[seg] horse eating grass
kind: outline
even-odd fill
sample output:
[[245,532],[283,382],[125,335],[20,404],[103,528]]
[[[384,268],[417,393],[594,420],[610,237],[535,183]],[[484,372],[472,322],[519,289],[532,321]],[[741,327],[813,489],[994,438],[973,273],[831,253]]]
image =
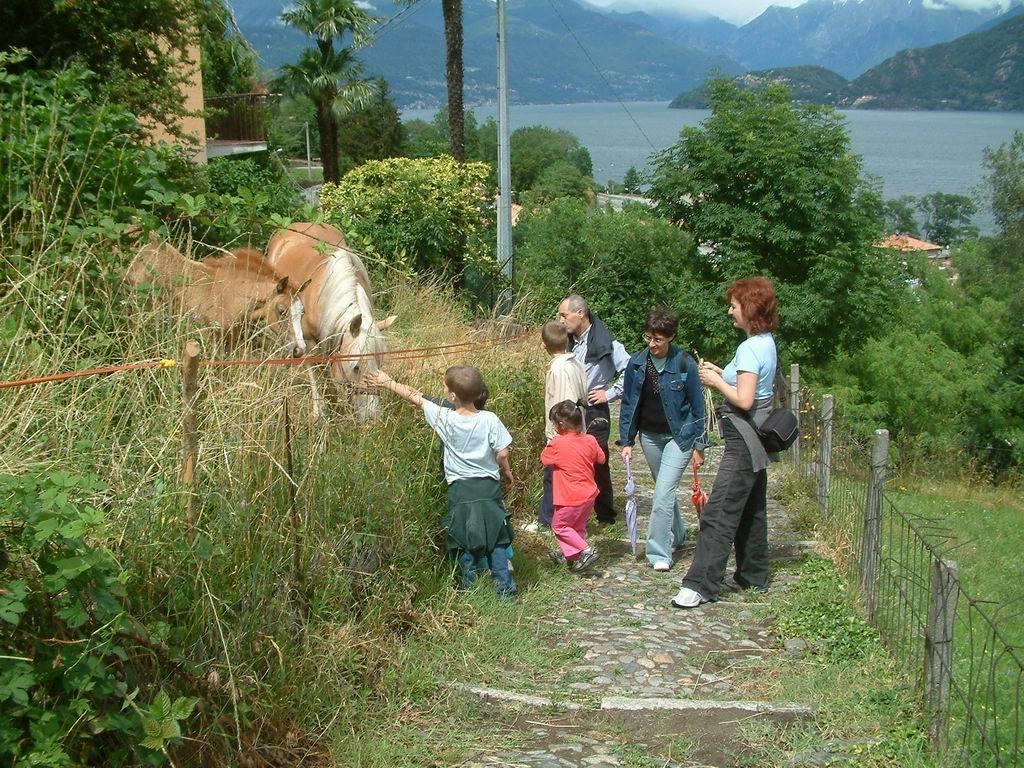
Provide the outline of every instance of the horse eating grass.
[[168,299],[175,311],[212,326],[231,341],[247,326],[261,322],[282,332],[288,353],[295,357],[305,355],[307,347],[302,331],[303,302],[286,277],[278,275],[256,250],[240,249],[232,253],[195,261],[187,258],[168,242],[160,242],[151,232],[149,240],[139,251],[129,267],[126,276],[128,282],[137,287],[152,286]]
[[[275,234],[268,245],[267,262],[279,273],[287,276],[303,295],[304,309],[302,331],[305,337],[320,344],[324,354],[353,356],[349,360],[332,362],[332,378],[350,388],[357,418],[364,420],[374,417],[379,409],[379,394],[365,386],[364,377],[368,372],[377,370],[387,349],[386,340],[382,332],[392,324],[396,315],[381,321],[375,321],[368,273],[359,255],[349,249],[342,233],[332,226],[298,222]],[[318,400],[314,382],[314,399]]]

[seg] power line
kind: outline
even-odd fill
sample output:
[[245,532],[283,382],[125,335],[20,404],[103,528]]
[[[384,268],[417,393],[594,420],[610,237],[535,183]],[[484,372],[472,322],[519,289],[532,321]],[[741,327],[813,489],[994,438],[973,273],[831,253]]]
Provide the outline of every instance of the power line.
[[548,0],[551,8],[573,38],[590,63],[594,68],[617,101],[639,132],[647,142],[653,152],[657,152],[658,148],[654,144],[627,107],[603,72],[596,63],[573,30],[564,19],[552,0]]
[[423,0],[413,0],[410,4],[397,13],[392,16],[387,18],[374,32],[374,38],[379,39],[385,32],[388,28],[405,20],[410,16],[414,10],[417,11],[422,7]]

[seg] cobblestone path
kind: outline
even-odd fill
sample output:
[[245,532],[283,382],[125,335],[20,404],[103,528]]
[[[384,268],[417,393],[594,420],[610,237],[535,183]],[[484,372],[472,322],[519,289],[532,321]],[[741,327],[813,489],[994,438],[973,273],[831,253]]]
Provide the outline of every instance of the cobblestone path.
[[[639,449],[633,454],[638,488],[640,544],[637,557],[633,558],[623,522],[591,536],[602,557],[589,573],[572,583],[547,621],[557,630],[550,643],[571,643],[579,649],[578,658],[552,679],[536,683],[531,690],[504,690],[463,679],[452,685],[484,700],[509,733],[515,748],[503,752],[471,751],[462,765],[555,768],[618,766],[731,766],[741,764],[744,724],[766,719],[785,720],[810,716],[811,709],[796,702],[769,702],[756,699],[756,670],[766,657],[785,652],[767,624],[770,602],[782,597],[796,576],[774,567],[768,596],[749,593],[723,595],[721,601],[693,610],[677,610],[669,604],[694,553],[692,542],[677,552],[673,569],[665,574],[651,570],[642,554],[653,485]],[[791,559],[813,550],[813,542],[798,541],[785,509],[769,499],[770,533],[773,561]],[[696,526],[688,476],[680,485],[679,500],[692,539]],[[624,506],[622,462],[612,457],[617,508]],[[709,452],[709,462],[701,474],[705,490],[710,490],[721,448]]]

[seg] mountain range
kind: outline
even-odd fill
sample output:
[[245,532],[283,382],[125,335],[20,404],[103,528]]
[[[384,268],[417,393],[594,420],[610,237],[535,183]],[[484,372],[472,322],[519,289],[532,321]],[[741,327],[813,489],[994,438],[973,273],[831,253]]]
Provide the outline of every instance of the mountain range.
[[[622,12],[598,8],[577,0],[507,0],[510,97],[513,103],[562,103],[615,100],[666,100],[700,85],[709,74],[734,75],[745,71],[796,65],[817,65],[852,79],[901,50],[944,42],[1002,19],[998,5],[969,11],[946,5],[948,0],[811,0],[796,8],[771,7],[743,26],[735,26],[713,16],[695,18],[660,12]],[[374,44],[358,52],[368,74],[381,75],[389,82],[393,99],[401,107],[433,107],[445,104],[443,20],[440,0],[421,0],[410,7],[378,5],[373,12],[382,19]],[[466,104],[492,102],[496,96],[495,9],[493,0],[463,0]],[[231,0],[241,30],[270,70],[295,59],[308,41],[278,20],[289,0]],[[1014,10],[1020,10],[1022,0],[1014,0]]]
[[[810,66],[773,68],[745,73],[733,79],[742,88],[756,88],[772,82],[786,83],[796,101],[855,108],[988,110],[1024,110],[1024,9],[1016,9],[998,24],[988,24],[980,31],[963,36],[951,42],[920,49],[908,49],[900,52],[851,81],[825,68]],[[679,108],[704,108],[704,86],[702,86],[675,98],[669,106]]]
[[[638,25],[631,24],[572,0],[508,0],[507,10],[510,98],[514,103],[563,103],[613,100],[668,100],[681,91],[696,87],[713,71],[734,75],[743,69],[728,57],[683,46]],[[368,73],[384,75],[390,85],[392,97],[399,106],[438,106],[445,103],[443,19],[440,0],[422,0],[393,22],[384,24],[372,45],[358,52]],[[490,102],[496,99],[496,15],[494,3],[487,0],[463,0],[465,83],[466,104]],[[276,21],[287,0],[234,0],[233,4],[239,27],[270,69],[295,59],[307,42],[299,34]],[[378,16],[399,13],[399,7],[377,9]]]
[[1008,9],[995,5],[973,10],[962,9],[944,0],[811,0],[795,8],[772,6],[743,26],[731,27],[720,20],[703,18],[692,21],[670,15],[637,13],[622,14],[623,19],[652,30],[661,29],[665,35],[676,42],[727,55],[749,70],[802,65],[822,66],[851,79],[903,49],[925,47],[952,40],[1000,17]]

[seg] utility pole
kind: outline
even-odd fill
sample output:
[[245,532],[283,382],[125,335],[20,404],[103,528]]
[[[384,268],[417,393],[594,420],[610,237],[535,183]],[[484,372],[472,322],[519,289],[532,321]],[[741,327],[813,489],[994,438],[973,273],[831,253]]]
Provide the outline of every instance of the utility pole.
[[307,170],[307,179],[311,181],[311,160],[310,139],[309,124],[307,120],[305,123],[305,138],[306,148]]
[[508,286],[502,293],[499,303],[500,310],[505,313],[511,310],[512,302],[513,257],[511,231],[510,152],[508,117],[506,30],[505,0],[497,0],[497,77],[498,110],[497,114],[498,136],[498,170],[499,192],[497,211],[497,259],[502,273],[508,282]]

